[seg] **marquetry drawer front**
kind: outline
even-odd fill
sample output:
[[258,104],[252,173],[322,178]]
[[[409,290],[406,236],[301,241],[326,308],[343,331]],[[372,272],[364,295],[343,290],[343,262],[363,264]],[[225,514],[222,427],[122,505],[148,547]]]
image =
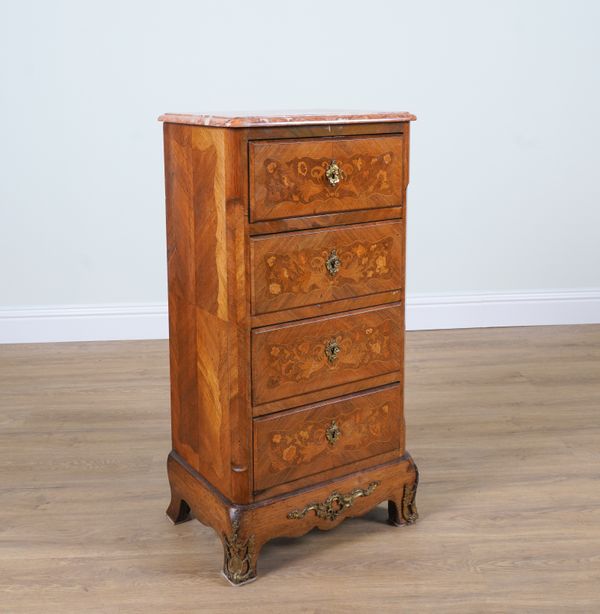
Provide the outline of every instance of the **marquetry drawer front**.
[[403,205],[404,137],[400,134],[385,136],[266,141],[250,142],[250,220],[255,221],[342,211]]
[[252,378],[253,400],[255,405],[289,397],[400,370],[402,366],[403,352],[403,330],[402,305],[392,305],[351,312],[346,314],[313,319],[296,323],[255,329],[252,333]]
[[253,312],[257,314],[393,290],[400,289],[403,282],[402,221],[371,223],[329,229],[278,234],[253,239],[251,243]]
[[362,393],[337,400],[268,416],[254,420],[254,478],[256,491],[374,456],[395,450],[402,454],[403,439],[402,388],[397,384],[371,392]]

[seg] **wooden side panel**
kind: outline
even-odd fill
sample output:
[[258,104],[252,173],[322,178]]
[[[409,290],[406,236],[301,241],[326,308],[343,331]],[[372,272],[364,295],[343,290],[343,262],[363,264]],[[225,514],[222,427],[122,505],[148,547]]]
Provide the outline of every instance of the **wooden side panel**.
[[[242,501],[247,500],[251,487],[248,456],[240,460],[241,443],[232,441],[233,424],[239,425],[240,416],[239,399],[246,396],[238,381],[240,359],[248,361],[249,338],[238,332],[247,328],[245,260],[235,255],[245,252],[245,202],[239,199],[241,177],[235,171],[240,163],[239,157],[229,145],[227,131],[223,130],[165,124],[167,183],[167,223],[169,258],[169,297],[173,433],[173,449],[226,496]],[[240,410],[248,419],[246,431],[251,431],[250,407]],[[241,480],[235,473],[240,466],[246,468]],[[251,453],[246,442],[245,454]]]
[[248,212],[247,137],[245,129],[224,130],[225,157],[228,162],[225,169],[225,193],[228,289],[228,356],[230,443],[231,499],[237,503],[246,503],[251,500],[253,475],[252,456],[252,409],[250,395],[250,272],[249,265],[250,255],[247,210]]
[[[254,404],[259,404],[304,393],[323,389],[399,370],[403,363],[403,306],[397,304],[352,312],[348,314],[323,317],[297,323],[254,330],[252,334],[252,387]],[[338,348],[332,359],[331,353],[334,346]]]
[[[403,202],[404,151],[402,134],[373,137],[354,137],[335,139],[316,139],[250,142],[250,220],[255,221],[381,207],[400,206]],[[326,176],[327,168],[334,159],[342,172],[342,177],[337,185],[331,185]]]
[[196,334],[195,277],[196,273],[194,265],[195,255],[193,189],[192,181],[193,167],[191,140],[191,130],[185,126],[164,124],[164,135],[168,274],[169,334],[171,391],[172,446],[196,470],[199,466],[199,412]]
[[402,281],[402,221],[347,226],[340,228],[273,235],[251,240],[252,270],[253,313],[257,314],[400,289]]
[[357,394],[332,401],[256,419],[254,423],[254,435],[255,491],[262,490],[271,486],[311,475],[394,450],[401,451],[403,426],[402,411],[402,387],[398,383],[387,388]]
[[221,131],[213,132],[201,129],[192,129],[192,150],[194,165],[193,184],[195,224],[194,229],[195,252],[194,265],[196,272],[195,294],[197,311],[196,343],[198,348],[197,356],[199,411],[199,471],[212,483],[225,492],[230,492],[230,472],[228,460],[230,456],[228,409],[229,386],[228,373],[228,310],[226,221],[224,202],[224,175],[225,165],[223,137]]

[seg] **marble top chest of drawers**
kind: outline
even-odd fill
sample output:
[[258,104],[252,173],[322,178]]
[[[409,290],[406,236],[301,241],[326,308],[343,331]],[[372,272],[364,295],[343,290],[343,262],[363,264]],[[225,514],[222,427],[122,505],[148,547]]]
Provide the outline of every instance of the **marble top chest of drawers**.
[[164,114],[169,300],[172,448],[167,463],[172,498],[167,513],[175,523],[194,517],[217,530],[224,547],[224,577],[238,585],[255,578],[257,558],[264,543],[275,536],[299,536],[313,528],[328,529],[387,500],[391,524],[411,524],[416,518],[417,468],[406,450],[403,410],[404,346],[405,219],[410,121],[416,118],[408,113],[317,113],[296,115],[225,116]]

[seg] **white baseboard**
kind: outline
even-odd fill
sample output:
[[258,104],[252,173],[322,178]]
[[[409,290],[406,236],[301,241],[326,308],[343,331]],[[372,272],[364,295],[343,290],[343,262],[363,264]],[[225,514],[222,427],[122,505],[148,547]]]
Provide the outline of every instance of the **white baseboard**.
[[0,309],[0,343],[34,343],[76,341],[160,339],[168,338],[167,304],[145,304],[88,305],[63,305],[44,307],[29,307]]
[[494,294],[481,294],[442,296],[421,296],[407,297],[406,312],[406,328],[412,330],[521,326],[579,324],[600,323],[600,289],[564,290]]
[[[600,289],[539,292],[434,296],[412,296],[407,298],[406,325],[410,330],[573,324],[600,323]],[[22,307],[0,308],[0,343],[31,343],[106,340],[164,339],[168,337],[167,304],[117,304],[113,305],[65,305],[45,307]]]

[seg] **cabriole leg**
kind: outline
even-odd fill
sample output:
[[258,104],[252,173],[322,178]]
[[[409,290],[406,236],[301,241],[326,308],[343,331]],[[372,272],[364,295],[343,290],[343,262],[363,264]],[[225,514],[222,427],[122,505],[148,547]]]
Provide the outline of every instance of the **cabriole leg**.
[[171,492],[171,501],[166,511],[166,513],[170,520],[175,524],[179,524],[192,519],[189,506],[186,501],[181,498],[173,489]]
[[413,482],[405,484],[402,491],[402,495],[400,499],[390,499],[388,502],[388,514],[389,522],[397,526],[412,524],[418,519],[418,513],[415,500],[417,491],[418,479]]

